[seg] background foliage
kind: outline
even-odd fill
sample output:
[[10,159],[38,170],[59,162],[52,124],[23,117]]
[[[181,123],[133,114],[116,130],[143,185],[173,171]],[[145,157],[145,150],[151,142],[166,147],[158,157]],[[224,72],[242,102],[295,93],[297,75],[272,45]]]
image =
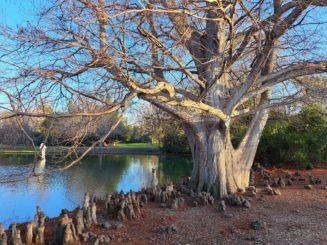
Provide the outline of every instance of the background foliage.
[[[327,120],[326,109],[321,106],[306,106],[291,108],[285,108],[271,111],[270,118],[263,132],[259,146],[256,155],[255,161],[267,166],[288,166],[300,168],[310,168],[315,165],[320,165],[327,162]],[[165,153],[190,153],[189,145],[180,122],[171,117],[166,113],[154,108],[148,108],[144,110],[141,122],[132,125],[127,120],[123,120],[104,145],[106,146],[117,145],[120,143],[137,143],[144,142],[154,146],[159,146]],[[29,134],[37,146],[46,138],[47,129],[51,124],[48,119],[38,120],[25,120],[21,121],[20,126],[15,119],[1,121],[0,126],[0,144],[5,145],[30,145],[30,142],[20,128],[24,127],[25,133]],[[48,138],[48,145],[62,145],[69,146],[80,125],[85,123],[74,119],[62,119],[55,122],[51,133]],[[99,139],[99,138],[117,118],[118,114],[105,117],[98,118],[96,122],[86,122],[89,130],[83,137],[81,143],[86,146]],[[245,133],[251,118],[246,117],[232,123],[232,142],[236,147]]]
[[[305,106],[292,112],[288,110],[276,110],[271,112],[270,118],[263,132],[259,146],[256,155],[256,161],[268,166],[294,166],[300,168],[308,168],[314,165],[319,165],[327,161],[327,117],[323,108],[319,106]],[[233,130],[233,142],[235,146],[238,143],[246,131],[247,119],[243,120],[244,121],[234,123]]]

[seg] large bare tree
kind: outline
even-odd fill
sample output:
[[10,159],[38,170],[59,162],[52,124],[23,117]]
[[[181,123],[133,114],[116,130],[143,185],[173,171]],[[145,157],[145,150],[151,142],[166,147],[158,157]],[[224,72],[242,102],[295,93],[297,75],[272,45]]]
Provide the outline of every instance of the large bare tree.
[[[327,0],[261,0],[257,1],[237,0],[222,1],[218,0],[193,1],[189,0],[107,1],[103,0],[55,0],[40,13],[40,21],[36,24],[31,23],[15,31],[9,28],[2,30],[2,62],[12,69],[3,81],[1,91],[11,98],[13,104],[19,100],[24,106],[34,97],[50,100],[57,106],[71,96],[82,96],[106,105],[105,97],[109,94],[115,96],[116,108],[120,108],[123,101],[130,100],[135,96],[151,103],[181,120],[192,150],[193,160],[193,179],[197,191],[205,189],[212,192],[218,198],[248,185],[249,173],[261,135],[267,120],[270,108],[323,95],[326,91],[326,81],[324,75],[327,69],[323,44],[326,39],[322,17]],[[252,115],[252,120],[242,141],[236,148],[231,145],[230,126],[237,118]],[[324,79],[318,83],[309,83],[304,76],[322,73]],[[12,109],[12,115],[34,115],[21,111],[22,106]],[[281,95],[272,91],[280,86],[287,88],[288,92]]]

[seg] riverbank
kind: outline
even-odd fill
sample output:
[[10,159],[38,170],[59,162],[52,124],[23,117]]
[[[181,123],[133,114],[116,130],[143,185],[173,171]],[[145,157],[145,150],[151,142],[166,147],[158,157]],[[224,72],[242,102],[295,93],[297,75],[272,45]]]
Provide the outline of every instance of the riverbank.
[[[95,147],[91,150],[90,154],[158,154],[162,153],[160,149],[157,145],[154,145],[146,143],[131,143],[129,144],[118,144],[113,146],[99,147]],[[0,146],[0,154],[33,154],[38,151],[38,148],[34,151],[33,147],[27,146]],[[65,152],[69,151],[70,147],[61,147],[47,146],[47,154],[57,154],[55,153]],[[78,153],[82,153],[86,151],[89,147],[78,147],[76,149]]]
[[[126,220],[122,223],[118,223],[111,218],[106,218],[104,202],[97,204],[98,225],[93,224],[86,230],[91,237],[110,238],[110,244],[246,244],[327,244],[326,230],[327,226],[326,212],[327,208],[327,169],[317,169],[306,171],[297,171],[277,169],[270,172],[272,182],[280,177],[285,184],[280,183],[278,195],[270,195],[264,186],[265,182],[260,173],[256,173],[255,183],[256,187],[255,194],[251,192],[240,193],[236,196],[244,198],[251,203],[250,207],[232,205],[226,202],[225,211],[221,209],[221,203],[216,201],[211,205],[194,205],[193,199],[188,195],[183,194],[184,202],[177,207],[171,208],[161,203],[153,202],[147,203],[141,210],[141,216],[136,219]],[[53,230],[59,218],[46,221],[46,239],[53,239]],[[94,244],[94,239],[91,241],[82,244]],[[74,212],[70,212],[68,216],[73,217]]]

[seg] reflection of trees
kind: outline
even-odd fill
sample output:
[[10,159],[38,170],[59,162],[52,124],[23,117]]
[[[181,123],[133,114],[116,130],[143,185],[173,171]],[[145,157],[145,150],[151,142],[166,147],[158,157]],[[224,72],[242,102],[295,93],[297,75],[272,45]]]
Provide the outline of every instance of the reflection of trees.
[[159,158],[157,155],[133,155],[132,159],[133,165],[126,171],[125,171],[119,184],[118,188],[125,191],[134,190],[139,190],[143,187],[148,186],[151,184],[152,176],[152,170],[153,168],[157,170],[158,166]]
[[25,164],[29,164],[34,162],[34,155],[22,154],[3,154],[5,155],[0,155],[0,164],[3,165],[10,165]]
[[[181,155],[176,157],[176,155],[144,155],[113,154],[109,155],[91,155],[86,158],[77,166],[62,173],[65,176],[63,180],[67,189],[75,188],[78,193],[81,190],[88,190],[93,192],[101,187],[101,191],[108,192],[114,192],[127,171],[139,171],[134,174],[135,178],[142,178],[142,183],[146,184],[150,181],[152,168],[156,168],[159,184],[165,184],[168,180],[177,181],[182,176],[189,175],[191,174],[192,164],[191,157]],[[0,161],[1,165],[21,165],[31,164],[34,160],[34,155],[0,155]],[[37,163],[36,170],[42,172],[45,167],[42,161]],[[131,169],[132,163],[140,167],[138,167]]]
[[103,186],[103,192],[111,192],[115,191],[120,180],[123,174],[130,166],[132,162],[132,157],[129,155],[111,155],[104,155],[100,156],[92,155],[86,158],[77,166],[66,171],[69,173],[67,173],[70,177],[68,181],[72,184],[71,180],[76,180],[73,187],[84,190],[94,191]]
[[39,160],[36,164],[36,168],[38,171],[38,173],[43,173],[45,169],[46,165],[46,159],[43,159]]
[[159,183],[160,185],[164,184],[168,181],[172,181],[174,182],[178,181],[181,176],[186,176],[191,175],[192,167],[192,161],[191,156],[186,156],[182,155],[177,157],[173,155],[164,155],[159,157],[159,162],[158,171],[157,171]]
[[[160,185],[167,183],[170,180],[176,182],[181,176],[190,175],[192,167],[191,156],[181,156],[167,155],[163,156],[157,155],[144,155],[112,154],[110,155],[91,155],[86,158],[78,165],[63,172],[58,172],[48,175],[43,176],[46,172],[45,162],[39,161],[36,166],[36,173],[41,175],[38,177],[29,179],[26,184],[36,187],[40,191],[48,186],[61,186],[72,195],[81,195],[84,191],[97,192],[113,192],[119,188],[128,188],[137,189],[150,184],[151,180],[151,173],[153,168],[156,168],[158,180]],[[17,164],[24,165],[24,169],[33,167],[27,163],[32,163],[34,159],[34,155],[0,155],[0,161],[1,165],[9,165],[14,168],[9,171],[15,171]],[[72,198],[77,201],[82,197],[77,196]],[[47,165],[51,166],[51,160]]]
[[48,190],[47,183],[47,177],[45,176],[46,172],[46,160],[44,159],[37,161],[35,165],[35,169],[34,171],[36,175],[34,177],[28,178],[26,184],[28,184],[28,185],[30,189],[34,189],[34,188],[38,191],[39,195],[43,197],[44,199],[47,195],[47,188]]
[[37,180],[39,184],[44,184],[44,174],[46,166],[46,159],[44,159],[37,161],[37,162],[35,166],[35,172],[38,176],[37,175]]
[[136,160],[141,164],[142,164],[145,169],[148,170],[148,171],[151,176],[152,169],[155,168],[157,170],[159,160],[159,156],[157,155],[136,155],[135,161]]

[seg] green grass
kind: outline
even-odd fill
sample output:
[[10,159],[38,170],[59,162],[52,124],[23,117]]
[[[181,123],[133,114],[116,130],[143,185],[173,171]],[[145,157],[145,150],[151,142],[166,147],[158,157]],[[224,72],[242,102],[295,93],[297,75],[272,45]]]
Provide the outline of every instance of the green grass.
[[0,146],[0,153],[3,154],[30,154],[35,152],[33,148],[29,146],[17,145],[18,146],[1,145]]
[[0,154],[30,154],[36,152],[32,150],[23,150],[19,149],[15,150],[6,150],[0,149]]
[[125,148],[156,148],[159,146],[155,145],[154,145],[150,143],[117,143],[119,144],[111,145],[110,146],[110,147]]
[[[36,152],[31,147],[27,146],[26,146],[0,146],[0,154],[32,154]],[[110,144],[109,147],[126,148],[156,148],[159,146],[154,144],[148,143],[119,143],[117,144]],[[49,146],[48,148],[47,146],[47,152],[49,152],[56,151],[56,150],[61,147],[53,147]],[[38,152],[38,148],[37,146],[37,150]]]

